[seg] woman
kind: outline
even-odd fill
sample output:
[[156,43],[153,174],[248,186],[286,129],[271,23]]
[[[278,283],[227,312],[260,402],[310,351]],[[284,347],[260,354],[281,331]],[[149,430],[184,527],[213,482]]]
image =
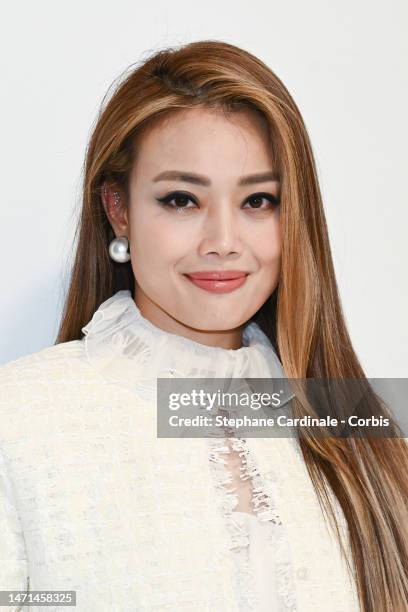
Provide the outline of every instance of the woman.
[[[56,345],[9,363],[1,369],[1,389],[1,589],[75,590],[78,610],[208,610],[385,611],[406,610],[408,590],[407,493],[407,447],[395,424],[394,435],[384,439],[320,436],[306,427],[298,438],[174,438],[157,436],[156,390],[158,378],[365,378],[353,349],[340,306],[322,203],[310,144],[300,113],[282,82],[258,58],[230,44],[205,40],[159,52],[133,70],[102,109],[88,147],[85,168],[83,205],[70,287]],[[364,411],[386,414],[372,392],[363,399]],[[298,407],[298,416],[316,414],[304,396]]]

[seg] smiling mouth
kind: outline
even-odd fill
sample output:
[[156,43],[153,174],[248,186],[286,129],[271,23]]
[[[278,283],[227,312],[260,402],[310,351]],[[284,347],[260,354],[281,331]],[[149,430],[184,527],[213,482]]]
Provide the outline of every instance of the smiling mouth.
[[195,275],[191,275],[185,274],[186,278],[192,283],[201,289],[214,293],[228,293],[237,289],[242,286],[246,282],[248,275],[247,273],[241,273],[239,276],[235,275],[235,278],[210,278],[215,274],[208,274],[209,278],[199,278]]

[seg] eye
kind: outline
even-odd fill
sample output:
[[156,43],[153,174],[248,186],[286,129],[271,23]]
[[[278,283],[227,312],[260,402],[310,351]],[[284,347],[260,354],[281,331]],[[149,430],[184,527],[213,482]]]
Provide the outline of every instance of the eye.
[[[184,209],[191,209],[191,207],[187,207],[186,204],[189,200],[195,202],[194,198],[193,198],[188,194],[180,191],[172,192],[161,198],[156,198],[162,205],[175,210],[176,212],[180,212]],[[173,200],[179,203],[173,204],[171,203]]]
[[[279,197],[273,195],[269,193],[265,193],[257,193],[249,197],[246,201],[254,204],[254,208],[251,210],[268,210],[276,207],[279,205],[280,201]],[[267,205],[262,208],[262,200],[267,200]]]

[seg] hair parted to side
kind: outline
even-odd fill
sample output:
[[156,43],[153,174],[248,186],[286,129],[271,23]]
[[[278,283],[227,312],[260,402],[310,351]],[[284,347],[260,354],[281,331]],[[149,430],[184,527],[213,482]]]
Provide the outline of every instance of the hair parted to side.
[[[138,140],[143,132],[176,112],[195,107],[212,108],[227,113],[249,108],[263,115],[269,127],[275,168],[279,173],[281,184],[280,214],[282,238],[281,274],[278,287],[254,317],[275,346],[287,376],[293,378],[366,379],[350,340],[341,306],[329,244],[328,233],[312,149],[302,117],[294,101],[281,81],[263,62],[247,51],[225,42],[205,40],[159,51],[132,69],[99,113],[88,147],[84,167],[83,206],[75,238],[77,242],[71,278],[57,343],[82,338],[81,329],[92,317],[99,305],[120,289],[135,289],[131,263],[117,264],[108,257],[108,246],[114,235],[101,202],[101,188],[105,181],[114,182],[129,196],[128,179],[136,157]],[[342,544],[330,496],[334,494],[341,506],[348,525],[348,535],[354,563],[349,569],[356,581],[362,612],[406,611],[408,598],[408,445],[403,437],[365,438],[316,437],[311,429],[306,428],[299,441],[306,465],[323,510]],[[366,413],[385,414],[377,397],[368,386],[364,399]],[[317,416],[309,402],[298,401],[296,416]]]

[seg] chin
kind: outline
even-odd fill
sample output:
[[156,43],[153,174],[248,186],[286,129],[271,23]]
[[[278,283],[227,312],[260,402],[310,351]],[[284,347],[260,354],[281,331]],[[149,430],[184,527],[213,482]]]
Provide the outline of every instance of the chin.
[[212,314],[208,317],[201,317],[196,321],[194,321],[189,325],[195,329],[206,332],[217,332],[228,331],[236,328],[242,325],[242,323],[235,321],[231,321],[231,319],[227,317],[217,318]]

